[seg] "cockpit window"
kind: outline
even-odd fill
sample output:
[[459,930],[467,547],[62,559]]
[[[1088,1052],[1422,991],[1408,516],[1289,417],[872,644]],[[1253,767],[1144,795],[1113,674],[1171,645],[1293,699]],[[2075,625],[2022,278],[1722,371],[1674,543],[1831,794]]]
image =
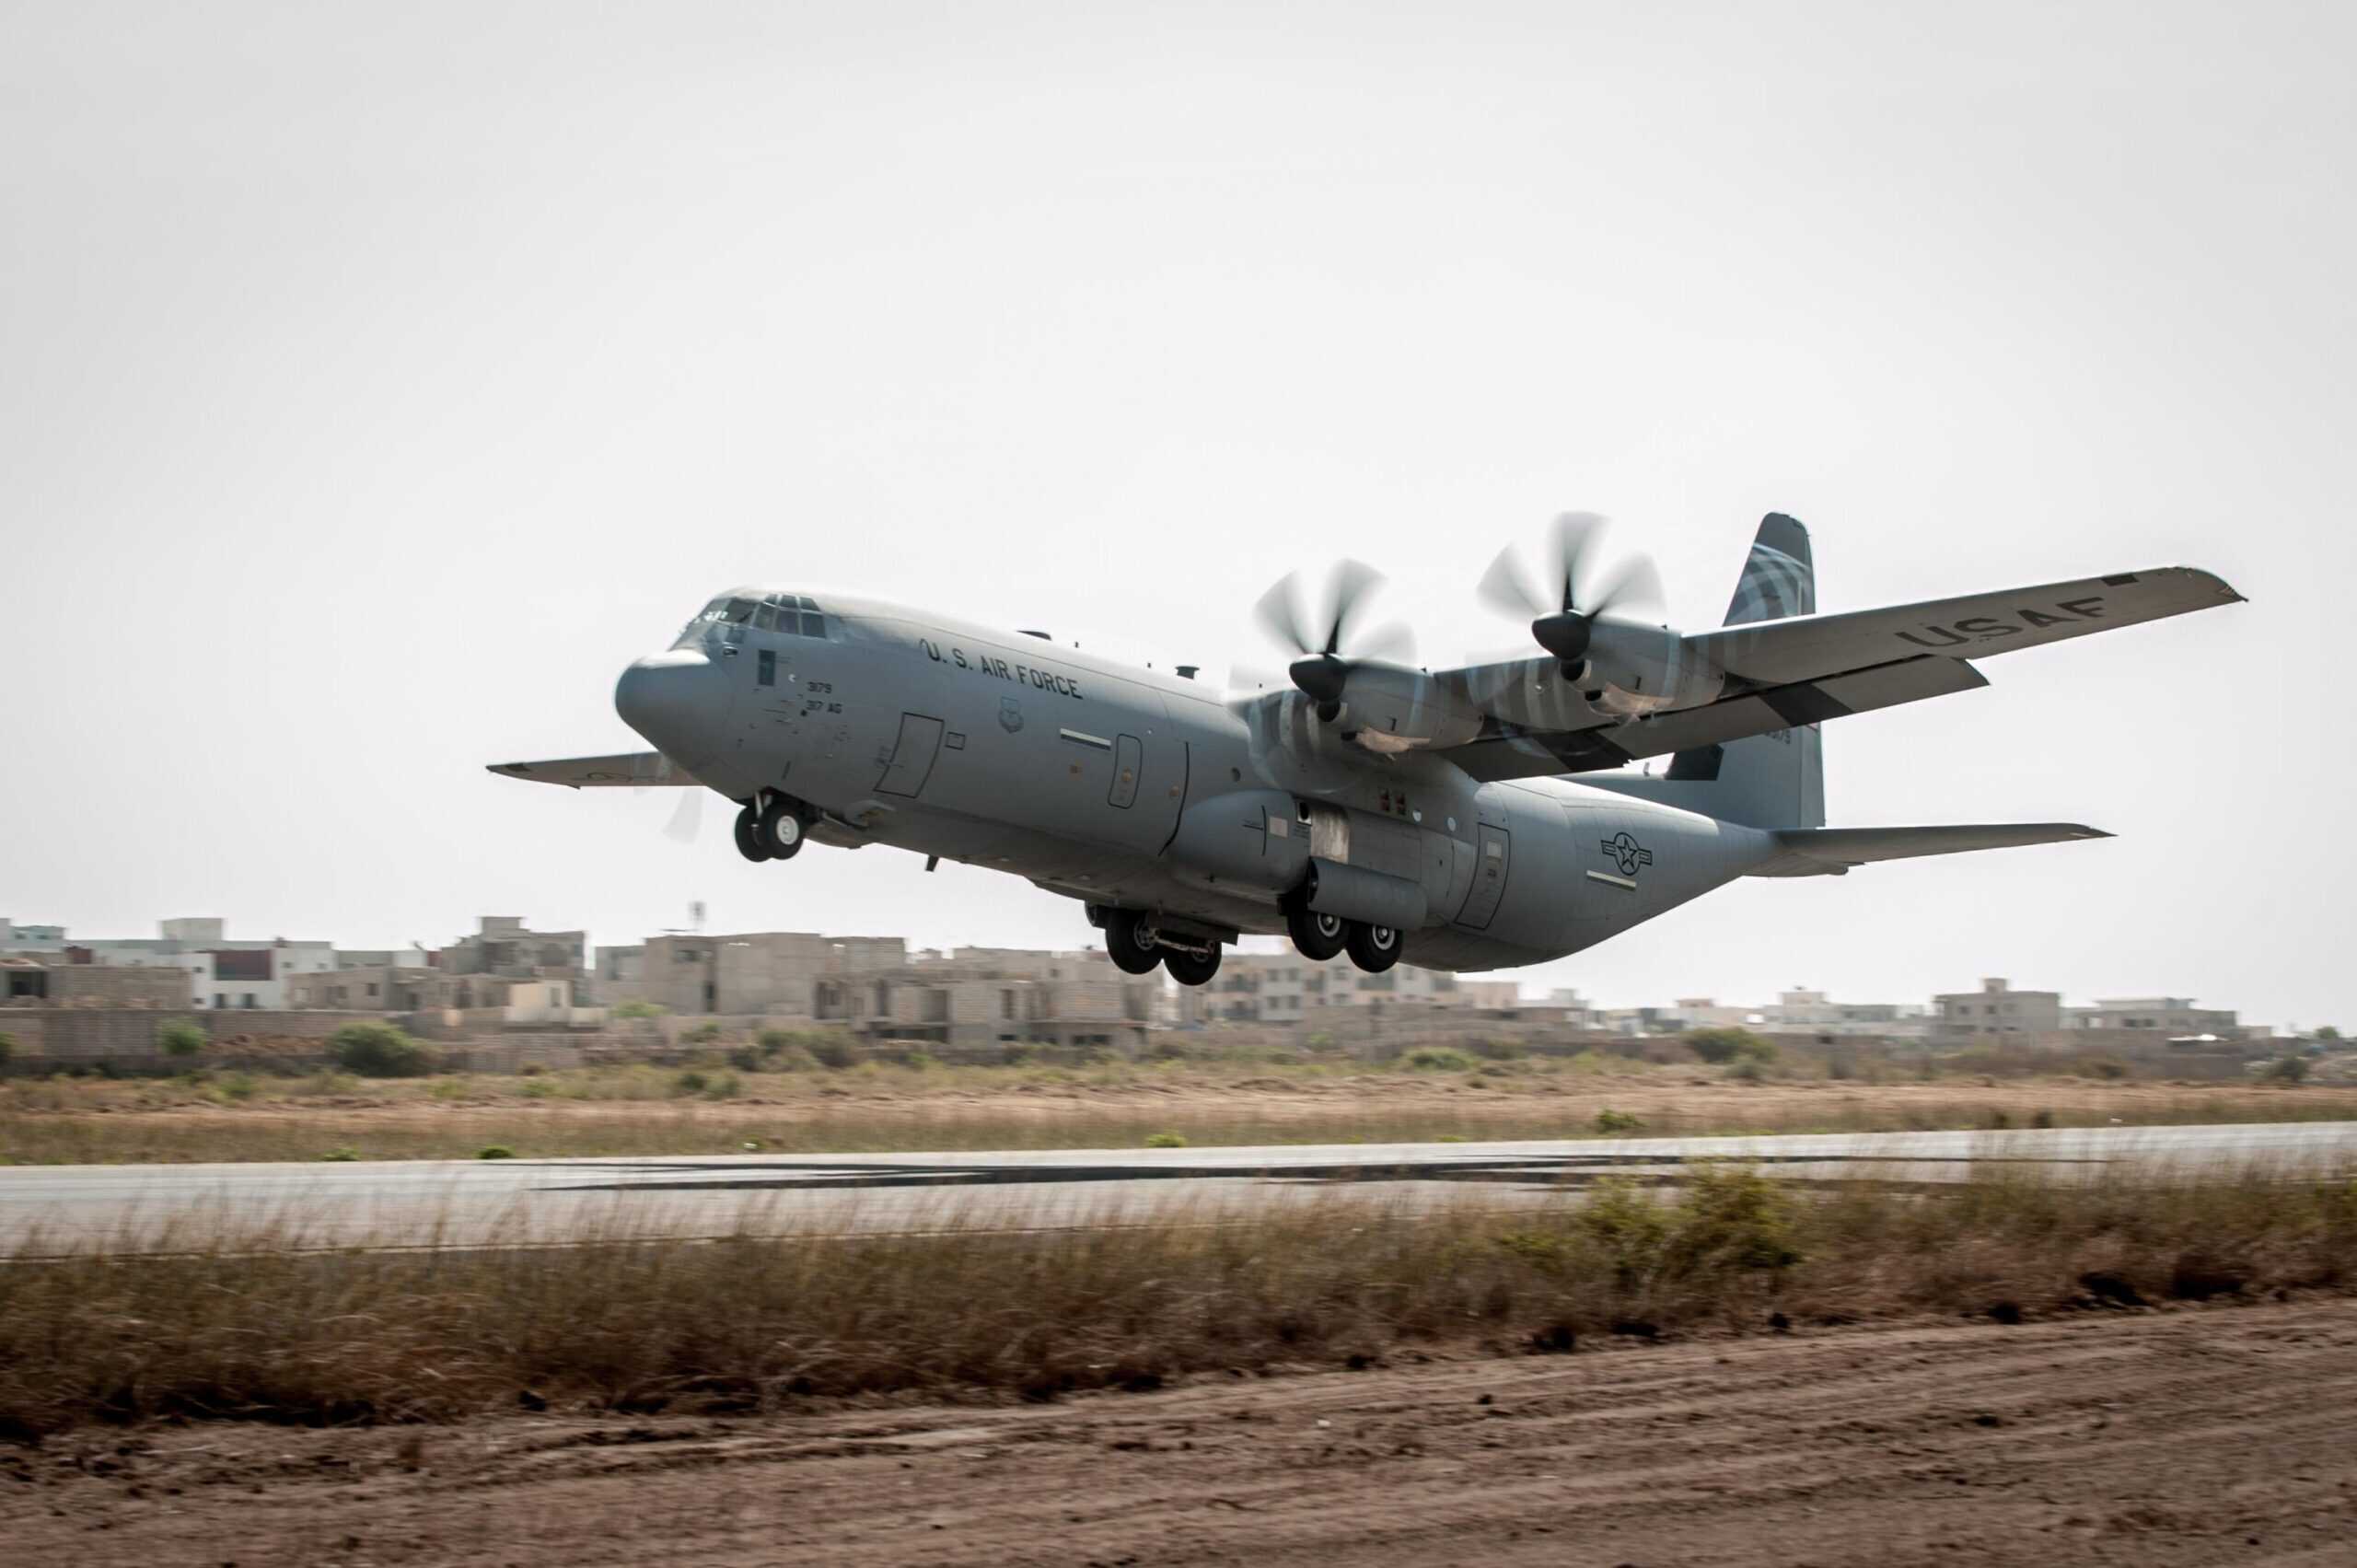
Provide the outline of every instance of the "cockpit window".
[[775,630],[776,610],[772,604],[765,601],[757,608],[753,622],[756,630],[764,631]]
[[755,607],[755,600],[740,598],[728,599],[725,618],[729,623],[741,624],[750,621]]

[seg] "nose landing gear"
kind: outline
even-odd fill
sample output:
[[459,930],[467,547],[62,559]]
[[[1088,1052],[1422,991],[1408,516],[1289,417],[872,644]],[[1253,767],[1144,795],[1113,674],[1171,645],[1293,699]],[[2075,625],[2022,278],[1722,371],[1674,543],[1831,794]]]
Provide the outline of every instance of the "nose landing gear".
[[781,793],[766,790],[744,806],[735,821],[736,845],[748,861],[788,860],[800,852],[807,825],[807,807]]

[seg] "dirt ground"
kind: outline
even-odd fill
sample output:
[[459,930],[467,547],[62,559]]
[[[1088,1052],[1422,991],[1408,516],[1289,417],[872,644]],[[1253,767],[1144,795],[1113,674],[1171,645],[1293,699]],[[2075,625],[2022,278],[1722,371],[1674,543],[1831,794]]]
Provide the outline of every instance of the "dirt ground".
[[1618,1565],[2169,1564],[2357,1562],[2357,1302],[2331,1302],[2077,1315],[2068,1320],[1814,1330],[1762,1339],[1580,1346],[1571,1354],[1460,1359],[1270,1378],[1214,1376],[1167,1389],[1009,1408],[904,1408],[754,1418],[639,1418],[524,1411],[459,1427],[303,1432],[230,1426],[87,1435],[0,1452],[0,1533],[9,1562],[28,1564],[804,1564],[1526,1563]]

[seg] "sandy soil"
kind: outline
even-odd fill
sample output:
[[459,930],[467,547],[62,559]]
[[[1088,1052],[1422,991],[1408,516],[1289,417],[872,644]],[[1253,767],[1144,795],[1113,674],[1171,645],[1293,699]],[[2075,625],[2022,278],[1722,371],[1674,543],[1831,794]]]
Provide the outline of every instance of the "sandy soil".
[[1833,1330],[1746,1341],[1581,1347],[1572,1354],[1445,1361],[1269,1379],[1215,1376],[1166,1390],[1006,1409],[915,1408],[761,1418],[638,1419],[520,1412],[463,1427],[306,1433],[226,1427],[53,1440],[41,1450],[0,1449],[0,1535],[11,1563],[128,1563],[899,1564],[1364,1563],[1734,1564],[2351,1564],[2357,1547],[2357,1303],[2337,1302],[2088,1315],[2062,1322]]

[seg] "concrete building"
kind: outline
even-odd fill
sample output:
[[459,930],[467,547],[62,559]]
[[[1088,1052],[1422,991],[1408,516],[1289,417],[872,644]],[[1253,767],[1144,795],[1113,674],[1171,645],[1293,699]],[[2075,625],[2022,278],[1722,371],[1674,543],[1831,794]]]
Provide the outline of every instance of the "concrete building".
[[588,963],[588,947],[586,931],[536,932],[526,928],[520,917],[486,915],[479,917],[479,931],[440,949],[432,958],[435,966],[452,975],[495,975],[525,979],[544,970],[560,970],[570,976],[586,974]]
[[2163,997],[2097,1000],[2092,1006],[2065,1009],[2067,1027],[2074,1030],[2141,1030],[2169,1037],[2212,1035],[2227,1039],[2239,1039],[2244,1032],[2235,1010],[2197,1007],[2192,998]]
[[181,971],[186,993],[180,1005],[210,1009],[275,1009],[286,1006],[285,985],[290,977],[334,968],[334,949],[327,942],[227,938],[222,919],[203,917],[161,921],[158,937],[72,941],[60,927],[11,927],[12,933],[38,933],[57,937],[56,950],[73,963],[102,968],[152,969]]
[[18,954],[0,958],[0,1005],[14,1008],[128,1008],[183,1010],[190,1006],[186,971],[150,966],[104,966],[67,961],[63,954]]
[[1364,974],[1343,958],[1318,963],[1292,951],[1273,954],[1228,953],[1213,982],[1200,989],[1180,989],[1176,999],[1178,1016],[1185,1022],[1281,1026],[1297,1024],[1327,1008],[1379,1006],[1509,1010],[1519,1005],[1518,985],[1512,981],[1467,981],[1457,975],[1402,965],[1382,974]]
[[418,965],[376,965],[345,967],[292,977],[286,986],[288,1007],[300,1010],[354,1011],[412,1013],[447,1005],[449,993],[463,981],[444,975],[437,969]]
[[21,924],[6,919],[0,919],[0,953],[54,951],[62,949],[65,943],[65,928],[59,925],[37,924]]
[[2015,991],[2004,978],[1983,979],[1979,992],[1938,994],[1933,998],[1932,1033],[1934,1039],[1948,1040],[1984,1035],[2036,1035],[2060,1031],[2062,1027],[2061,997],[2058,992]]

